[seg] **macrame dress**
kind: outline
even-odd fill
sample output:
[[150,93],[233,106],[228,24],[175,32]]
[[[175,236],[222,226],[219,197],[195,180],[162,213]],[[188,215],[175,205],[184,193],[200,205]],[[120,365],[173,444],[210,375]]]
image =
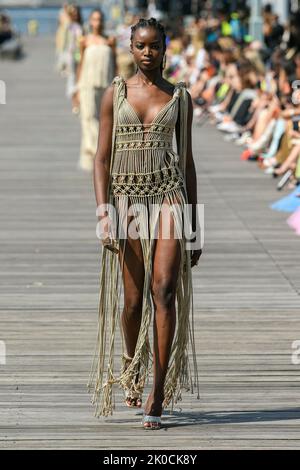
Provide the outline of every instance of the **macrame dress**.
[[[151,323],[153,306],[150,291],[152,273],[153,251],[162,201],[174,206],[173,216],[177,233],[182,233],[182,222],[183,206],[188,202],[185,177],[187,112],[188,108],[186,82],[180,82],[175,85],[172,98],[161,109],[150,124],[142,124],[137,114],[126,98],[126,82],[121,76],[115,76],[112,82],[114,86],[114,113],[110,170],[110,179],[108,187],[108,201],[115,209],[117,215],[116,224],[119,228],[127,216],[127,210],[130,203],[139,226],[139,234],[143,253],[145,277],[144,282],[141,325],[134,356],[128,364],[120,320],[120,292],[122,288],[122,270],[123,264],[119,262],[118,255],[106,249],[102,249],[100,276],[98,324],[96,346],[87,387],[92,396],[91,401],[95,408],[95,417],[112,415],[115,404],[113,389],[114,385],[133,392],[143,392],[145,383],[151,373],[153,358],[148,332]],[[199,399],[199,385],[194,337],[194,322],[192,280],[190,250],[186,248],[186,240],[183,236],[178,238],[180,243],[181,257],[176,293],[176,328],[165,382],[163,407],[172,406],[182,399],[182,390],[196,391]],[[172,148],[172,141],[178,114],[180,114],[180,146],[178,154]],[[119,332],[122,346],[121,366],[116,368],[115,342]]]

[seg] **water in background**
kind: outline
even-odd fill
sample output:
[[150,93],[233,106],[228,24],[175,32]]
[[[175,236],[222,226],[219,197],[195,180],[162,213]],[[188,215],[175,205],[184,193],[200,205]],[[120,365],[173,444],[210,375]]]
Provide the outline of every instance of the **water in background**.
[[[28,33],[27,26],[29,20],[36,20],[38,23],[38,30],[39,34],[52,34],[56,31],[58,14],[60,7],[45,7],[43,8],[5,8],[3,11],[9,15],[12,21],[12,23],[16,31],[26,35]],[[90,13],[94,7],[82,7],[81,11],[82,11],[83,20],[87,21]],[[107,23],[109,19],[109,12],[105,7],[104,1],[102,7]]]

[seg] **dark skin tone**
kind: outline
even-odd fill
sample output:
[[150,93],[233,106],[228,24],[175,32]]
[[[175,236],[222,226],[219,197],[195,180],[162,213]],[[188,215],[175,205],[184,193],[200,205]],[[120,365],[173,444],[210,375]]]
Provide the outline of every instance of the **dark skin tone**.
[[[176,323],[175,297],[181,257],[179,240],[175,236],[174,221],[173,216],[169,216],[170,238],[162,238],[162,218],[160,214],[158,237],[154,242],[153,261],[153,270],[151,282],[151,291],[154,307],[153,337],[154,381],[152,389],[145,406],[145,413],[155,416],[161,416],[164,395],[163,390]],[[166,105],[173,95],[174,86],[162,77],[160,66],[165,51],[161,35],[156,29],[149,27],[144,27],[136,30],[131,46],[131,52],[138,67],[137,73],[126,81],[127,99],[143,124],[150,124],[161,109]],[[141,244],[140,240],[127,237],[123,272],[124,292],[124,309],[122,315],[122,324],[128,356],[133,357],[140,327],[142,308],[144,276],[144,264]],[[107,202],[106,198],[109,173],[113,119],[113,85],[106,89],[101,102],[98,148],[95,156],[94,173],[94,183],[97,206]],[[193,107],[191,98],[188,92],[187,156],[186,167],[186,182],[189,204],[193,205],[192,225],[194,230],[196,226],[197,181],[192,151],[192,127]],[[201,255],[202,250],[194,250],[191,254],[191,266],[194,267]],[[119,260],[121,264],[124,252],[123,241],[120,240]],[[175,128],[176,134],[177,146],[179,141],[179,118]],[[131,399],[137,407],[141,405],[136,399]],[[132,223],[133,216],[128,216],[128,223]],[[148,65],[142,62],[147,59],[152,60]],[[145,426],[155,426],[155,423],[145,423]],[[168,205],[166,197],[163,202]]]

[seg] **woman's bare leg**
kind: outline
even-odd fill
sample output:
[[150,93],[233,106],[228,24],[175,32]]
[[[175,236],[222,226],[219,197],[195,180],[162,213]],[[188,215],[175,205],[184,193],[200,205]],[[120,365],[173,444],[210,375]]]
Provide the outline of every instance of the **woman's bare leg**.
[[289,155],[279,168],[274,169],[275,174],[280,175],[284,174],[287,170],[292,169],[294,170],[296,168],[296,164],[298,159],[300,155],[300,145],[295,145],[292,149]]
[[261,136],[265,130],[271,118],[271,114],[269,110],[270,109],[266,109],[262,110],[258,117],[257,121],[254,128],[253,137],[253,142],[257,141]]
[[[126,240],[120,238],[120,243],[119,260],[122,271],[123,282],[124,286],[124,307],[121,316],[121,323],[124,337],[126,353],[131,358],[134,356],[141,323],[143,299],[144,271],[144,265],[142,249],[140,239],[133,239],[128,235]],[[140,407],[142,403],[141,397],[134,396],[129,393],[126,398],[126,402],[128,406],[136,406]],[[128,223],[131,223],[133,216],[127,217]],[[127,367],[125,362],[125,367]]]
[[[129,237],[125,240],[121,238],[120,245],[119,259],[121,267],[123,266],[122,272],[124,288],[124,308],[121,316],[121,320],[125,343],[128,356],[133,357],[135,350],[141,323],[143,296],[144,274],[144,267],[143,254],[140,239],[134,239]],[[130,224],[132,219],[132,215],[128,219]],[[124,258],[124,263],[122,263],[123,259],[123,253],[125,253]]]
[[[164,386],[176,324],[176,318],[175,301],[177,280],[179,271],[181,255],[180,254],[180,241],[174,237],[174,220],[171,213],[167,220],[165,214],[160,214],[159,223],[159,231],[154,250],[153,259],[153,269],[151,286],[151,290],[154,306],[154,316],[153,333],[154,345],[153,349],[154,371],[154,381],[152,390],[148,398],[145,408],[145,413],[155,416],[161,416]],[[162,220],[167,221],[170,227],[170,238],[162,238]],[[151,422],[146,424],[151,427]]]

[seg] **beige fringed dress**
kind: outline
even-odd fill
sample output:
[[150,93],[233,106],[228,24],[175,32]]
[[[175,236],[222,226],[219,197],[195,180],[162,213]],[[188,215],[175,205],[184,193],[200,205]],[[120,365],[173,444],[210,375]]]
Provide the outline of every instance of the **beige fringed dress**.
[[[127,215],[127,210],[130,203],[139,226],[139,234],[143,252],[145,272],[141,326],[133,359],[125,368],[126,356],[123,334],[120,324],[122,273],[123,264],[119,262],[118,255],[106,249],[102,249],[100,279],[98,329],[95,352],[87,387],[92,396],[91,400],[95,408],[95,416],[107,416],[113,413],[115,402],[113,390],[114,385],[133,392],[142,392],[152,368],[153,358],[148,334],[151,321],[153,308],[150,290],[153,249],[161,206],[164,200],[174,204],[173,217],[179,234],[181,225],[183,206],[187,201],[187,195],[185,177],[187,112],[188,107],[186,86],[185,82],[180,82],[175,85],[173,97],[159,112],[150,125],[143,125],[135,111],[126,99],[126,83],[122,77],[117,76],[113,78],[114,90],[114,119],[108,200],[113,206],[117,215],[116,224],[120,228]],[[164,389],[164,408],[179,401],[183,390],[196,392],[199,399],[199,385],[194,336],[192,277],[190,258],[190,251],[186,249],[185,237],[179,237],[181,252],[181,262],[176,293],[176,329]],[[180,148],[177,154],[171,147],[178,113],[180,113]],[[122,354],[115,353],[117,335],[121,338]],[[117,368],[115,363],[118,357],[121,361]]]

